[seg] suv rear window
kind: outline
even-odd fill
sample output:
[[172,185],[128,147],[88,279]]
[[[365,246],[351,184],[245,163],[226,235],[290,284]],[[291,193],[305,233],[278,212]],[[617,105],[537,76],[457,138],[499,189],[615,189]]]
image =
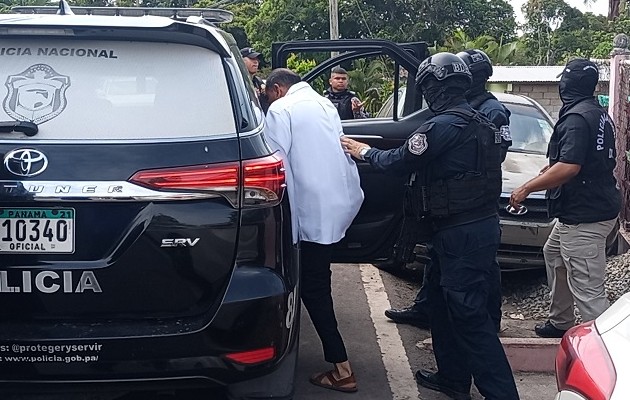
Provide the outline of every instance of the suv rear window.
[[[40,128],[36,139],[57,140],[79,139],[100,140],[190,138],[237,133],[222,58],[212,51],[199,47],[179,44],[114,41],[103,41],[4,39],[0,49],[0,91],[1,100],[0,121],[22,120],[35,122]],[[22,134],[1,134],[5,139],[18,138]]]

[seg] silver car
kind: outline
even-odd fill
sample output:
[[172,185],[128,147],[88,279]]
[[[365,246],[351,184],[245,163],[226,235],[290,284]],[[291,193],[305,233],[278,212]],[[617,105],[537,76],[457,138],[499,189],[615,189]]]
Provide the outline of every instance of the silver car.
[[[538,268],[545,266],[542,249],[555,223],[555,219],[548,217],[544,191],[532,193],[523,204],[524,208],[518,213],[508,207],[508,201],[512,191],[536,175],[548,163],[546,157],[547,146],[553,130],[554,121],[544,108],[534,100],[526,96],[501,93],[492,93],[511,111],[510,126],[513,143],[502,166],[503,174],[503,187],[500,203],[500,218],[502,230],[502,238],[498,256],[502,269],[511,270]],[[380,118],[391,116],[393,111],[393,95],[385,103],[375,117]],[[404,100],[406,87],[399,90],[399,98]],[[403,111],[404,101],[398,103],[399,113]],[[422,245],[415,251],[420,254],[425,253]]]
[[503,174],[503,187],[499,209],[502,232],[501,244],[498,254],[498,260],[504,269],[520,269],[544,266],[542,249],[555,223],[555,219],[548,217],[544,191],[533,193],[524,201],[521,211],[517,213],[508,206],[508,201],[512,191],[530,179],[539,174],[540,170],[548,164],[546,153],[549,140],[553,131],[553,120],[543,107],[531,98],[525,96],[500,93],[493,93],[510,111],[510,127],[513,143],[502,166]]

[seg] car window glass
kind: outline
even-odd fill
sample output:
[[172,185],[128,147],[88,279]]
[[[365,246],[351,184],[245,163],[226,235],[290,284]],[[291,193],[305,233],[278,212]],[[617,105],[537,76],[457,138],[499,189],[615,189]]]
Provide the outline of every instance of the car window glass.
[[[244,130],[251,130],[260,125],[264,119],[264,114],[257,95],[256,95],[253,84],[246,66],[245,65],[236,42],[231,35],[224,32],[223,36],[228,43],[230,51],[238,67],[240,73],[239,74],[246,89],[246,93],[239,93],[239,105],[244,118],[246,119],[244,126],[240,127]],[[255,123],[250,123],[249,118],[254,118]],[[249,111],[253,109],[253,113]]]
[[[380,118],[392,118],[393,114],[393,93],[386,101],[375,117]],[[404,116],[404,109],[406,98],[407,87],[402,85],[406,85],[405,84],[401,75],[401,86],[398,92],[399,94],[399,101],[398,105],[397,114],[400,118]],[[420,110],[424,109],[428,107],[428,105],[422,97],[422,104]],[[418,92],[417,95],[421,95]]]
[[524,151],[542,154],[546,154],[548,144],[553,131],[553,127],[542,112],[535,107],[508,103],[504,103],[511,112],[510,121],[510,130],[512,137],[512,145],[509,150],[516,151]]
[[[139,42],[11,39],[4,42],[2,46],[20,49],[14,56],[5,56],[0,67],[0,78],[5,84],[0,87],[1,108],[0,121],[18,120],[35,122],[40,128],[35,139],[60,140],[64,139],[105,140],[180,138],[232,134],[236,132],[226,76],[221,57],[215,53],[200,47],[176,44]],[[7,138],[18,138],[20,134],[2,134]]]

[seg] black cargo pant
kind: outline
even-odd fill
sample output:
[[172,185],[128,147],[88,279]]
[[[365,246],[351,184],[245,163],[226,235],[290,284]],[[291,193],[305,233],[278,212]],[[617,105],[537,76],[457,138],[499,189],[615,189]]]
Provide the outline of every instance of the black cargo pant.
[[[490,279],[493,282],[490,286],[490,291],[488,297],[488,309],[491,318],[496,328],[497,332],[500,332],[501,326],[502,311],[501,310],[502,304],[501,281],[500,267],[495,257],[496,267],[492,269]],[[429,314],[428,295],[428,277],[430,273],[431,264],[429,263],[424,267],[423,283],[415,299],[412,307],[416,313],[428,316]]]
[[308,312],[317,333],[322,343],[325,360],[331,363],[340,363],[348,360],[343,340],[338,329],[333,304],[331,289],[331,271],[330,267],[332,256],[332,245],[324,245],[316,243],[302,241],[301,245],[301,299]]
[[495,259],[500,240],[500,232],[498,216],[494,216],[482,220],[441,230],[435,234],[431,254],[433,264],[428,277],[428,296],[434,352],[440,376],[462,384],[471,384],[471,375],[479,391],[488,400],[518,400],[519,398],[510,366],[497,334],[496,327],[490,315],[488,300],[490,293],[496,290],[497,281],[496,277],[498,266]]

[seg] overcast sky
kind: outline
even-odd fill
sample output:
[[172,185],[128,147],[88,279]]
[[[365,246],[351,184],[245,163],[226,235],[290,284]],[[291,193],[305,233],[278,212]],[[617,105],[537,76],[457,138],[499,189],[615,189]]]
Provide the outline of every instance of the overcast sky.
[[[608,0],[598,0],[594,1],[591,5],[587,6],[585,5],[583,0],[565,0],[570,6],[575,7],[584,12],[591,12],[595,14],[607,15],[608,11]],[[526,0],[508,0],[514,8],[515,13],[517,17],[517,21],[521,23],[524,22],[522,14],[520,10]]]

